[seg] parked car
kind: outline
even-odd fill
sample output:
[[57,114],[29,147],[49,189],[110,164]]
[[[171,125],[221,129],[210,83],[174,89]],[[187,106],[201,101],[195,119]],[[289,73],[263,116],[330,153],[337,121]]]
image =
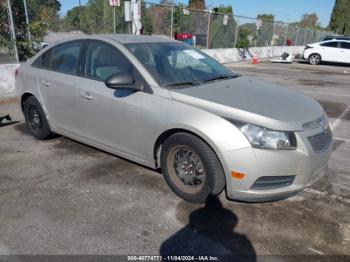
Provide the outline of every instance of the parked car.
[[331,41],[326,41],[307,45],[304,50],[303,54],[303,58],[308,60],[310,64],[315,65],[320,64],[322,61],[329,62],[350,63],[350,40],[329,40]]
[[324,36],[321,40],[321,42],[325,41],[334,40],[346,40],[350,41],[350,36]]
[[179,196],[188,201],[202,203],[211,195],[219,195],[225,188],[228,198],[254,202],[275,200],[293,195],[321,176],[330,156],[332,145],[332,133],[327,116],[320,104],[310,98],[286,88],[264,81],[236,74],[201,51],[180,42],[160,36],[107,35],[77,37],[48,46],[29,61],[21,65],[16,76],[19,103],[30,131],[37,139],[48,139],[54,132],[152,168],[161,170],[168,185]]

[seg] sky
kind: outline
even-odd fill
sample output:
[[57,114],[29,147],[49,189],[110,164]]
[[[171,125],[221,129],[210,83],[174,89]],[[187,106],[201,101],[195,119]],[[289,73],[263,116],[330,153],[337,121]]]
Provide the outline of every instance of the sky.
[[[240,15],[250,17],[255,17],[259,14],[264,13],[271,13],[275,16],[275,20],[286,22],[293,22],[300,21],[303,14],[315,12],[318,16],[322,26],[328,26],[332,10],[334,6],[335,0],[206,0],[206,7],[212,8],[221,4],[226,5],[233,5],[234,15]],[[65,14],[67,10],[79,4],[79,0],[60,0],[62,5],[61,14]],[[183,2],[187,4],[189,0],[176,0],[176,2]],[[149,0],[145,2],[157,3],[157,0]],[[88,1],[86,0],[81,0],[82,5]]]

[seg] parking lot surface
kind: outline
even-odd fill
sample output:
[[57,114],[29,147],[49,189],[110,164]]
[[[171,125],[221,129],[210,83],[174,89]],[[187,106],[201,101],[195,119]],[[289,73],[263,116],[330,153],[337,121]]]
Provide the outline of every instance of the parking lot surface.
[[38,141],[29,134],[15,100],[0,100],[0,113],[9,113],[16,122],[0,128],[0,254],[148,254],[157,255],[179,250],[196,254],[239,254],[256,256],[263,255],[350,255],[350,66],[325,65],[315,66],[299,63],[289,65],[262,63],[258,65],[238,64],[229,65],[234,71],[285,85],[319,101],[330,117],[334,131],[335,143],[326,176],[294,197],[282,201],[259,204],[246,204],[227,200],[224,194],[205,206],[187,203],[176,197],[167,186],[160,173],[63,137],[59,137],[46,141]]

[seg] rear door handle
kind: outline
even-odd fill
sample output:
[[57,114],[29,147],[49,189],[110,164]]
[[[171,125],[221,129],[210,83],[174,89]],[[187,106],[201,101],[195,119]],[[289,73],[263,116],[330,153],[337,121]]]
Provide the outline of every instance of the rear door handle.
[[86,100],[92,100],[93,98],[89,92],[85,91],[81,91],[80,93],[80,97],[81,97]]

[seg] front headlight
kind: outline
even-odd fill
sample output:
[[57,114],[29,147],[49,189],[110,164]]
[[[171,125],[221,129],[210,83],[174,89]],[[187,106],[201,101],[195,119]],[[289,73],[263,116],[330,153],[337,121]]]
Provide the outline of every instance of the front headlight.
[[296,149],[296,140],[295,136],[293,132],[289,132],[269,130],[269,129],[251,124],[245,124],[239,123],[241,124],[235,124],[248,139],[253,147],[258,148],[265,149],[288,150]]

